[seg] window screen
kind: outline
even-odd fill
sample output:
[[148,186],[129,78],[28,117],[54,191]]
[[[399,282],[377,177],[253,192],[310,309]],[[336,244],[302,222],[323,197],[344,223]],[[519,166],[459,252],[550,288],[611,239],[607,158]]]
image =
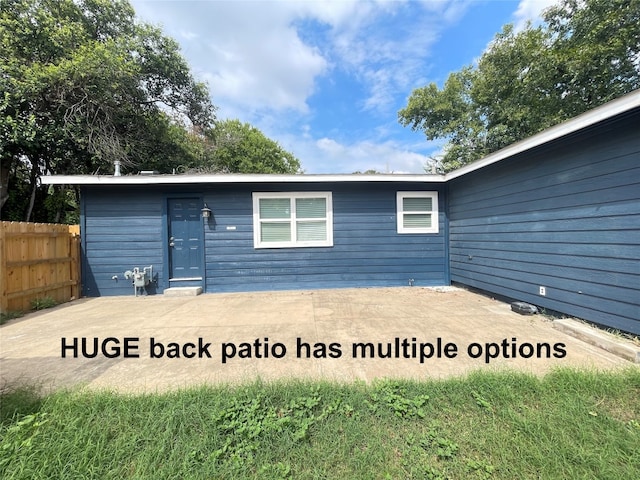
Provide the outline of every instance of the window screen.
[[320,246],[333,246],[332,229],[331,192],[273,193],[264,193],[254,193],[254,247],[259,248],[274,248]]
[[437,192],[397,192],[397,229],[398,233],[438,233],[438,221]]

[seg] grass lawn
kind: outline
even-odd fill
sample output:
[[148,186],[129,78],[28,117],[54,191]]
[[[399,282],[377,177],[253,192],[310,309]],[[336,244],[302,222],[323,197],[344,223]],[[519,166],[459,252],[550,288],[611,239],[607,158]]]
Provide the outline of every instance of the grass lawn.
[[259,383],[243,386],[206,387],[152,395],[130,395],[68,391],[39,397],[27,388],[2,392],[0,416],[0,477],[4,479],[129,479],[240,479],[244,478],[297,479],[640,479],[640,369],[632,368],[615,374],[560,369],[541,378],[517,373],[477,373],[465,378],[437,381],[382,381],[369,385],[301,382]]

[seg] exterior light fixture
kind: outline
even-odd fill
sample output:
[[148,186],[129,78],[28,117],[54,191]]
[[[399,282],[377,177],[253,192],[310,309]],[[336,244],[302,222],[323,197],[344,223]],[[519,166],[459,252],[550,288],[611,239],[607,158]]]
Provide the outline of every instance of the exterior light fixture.
[[202,218],[205,219],[205,220],[210,218],[212,213],[212,211],[208,206],[206,202],[201,210]]

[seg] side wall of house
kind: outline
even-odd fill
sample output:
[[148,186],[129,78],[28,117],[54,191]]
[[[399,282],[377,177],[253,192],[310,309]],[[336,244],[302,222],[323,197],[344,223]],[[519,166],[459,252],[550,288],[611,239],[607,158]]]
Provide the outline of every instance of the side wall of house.
[[[451,280],[487,291],[615,328],[640,334],[640,116],[637,109],[613,121],[607,122],[451,181],[449,193]],[[540,286],[545,288],[545,295],[541,295]]]
[[[213,211],[212,218],[203,224],[204,244],[205,292],[214,292],[388,286],[431,286],[448,284],[447,237],[444,190],[443,184],[405,183],[370,183],[222,184],[171,186],[132,186],[84,187],[82,194],[83,283],[85,296],[133,295],[133,286],[123,275],[126,270],[153,265],[155,279],[154,288],[158,294],[168,287],[167,264],[166,201],[178,195],[200,197]],[[333,247],[279,248],[254,248],[252,192],[310,192],[332,192],[333,214]],[[439,232],[435,234],[398,234],[396,223],[396,192],[401,191],[424,191],[439,192]]]

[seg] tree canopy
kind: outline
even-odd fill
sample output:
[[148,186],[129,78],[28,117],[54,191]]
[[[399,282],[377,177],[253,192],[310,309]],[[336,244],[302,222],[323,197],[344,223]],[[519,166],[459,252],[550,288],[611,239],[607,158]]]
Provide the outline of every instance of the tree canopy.
[[30,218],[36,198],[38,176],[45,173],[79,173],[112,172],[111,162],[119,160],[128,167],[143,164],[167,135],[173,116],[200,129],[212,128],[215,117],[207,86],[193,78],[176,42],[162,34],[161,29],[135,21],[134,8],[125,0],[4,0],[0,9],[0,149],[2,187],[0,206],[10,198],[8,188],[13,178],[15,195],[13,208],[22,209],[20,191],[20,173],[28,172],[30,199],[25,218]]
[[287,173],[291,174],[300,173],[300,162],[293,154],[285,150],[276,142],[268,138],[258,129],[247,123],[242,123],[236,119],[218,122],[213,130],[215,141],[215,147],[211,153],[211,159],[209,163],[216,169],[226,172],[247,173]]
[[197,168],[219,171],[279,173],[299,171],[299,161],[250,126],[224,122],[216,125],[215,109],[207,85],[195,79],[175,40],[164,35],[159,28],[136,20],[134,9],[127,0],[1,0],[0,12],[0,218],[13,220],[64,221],[65,207],[73,208],[73,196],[56,186],[45,189],[38,186],[38,178],[44,174],[111,174],[114,160],[121,160],[125,173],[151,169],[164,173]]
[[475,65],[451,73],[441,89],[434,83],[413,91],[405,108],[399,111],[399,120],[402,125],[423,131],[429,140],[446,139],[447,143],[438,168],[443,171],[450,171],[640,87],[640,0],[564,0],[559,4],[546,10],[541,24],[535,27],[530,24],[523,30],[517,32],[512,25],[504,26]]

